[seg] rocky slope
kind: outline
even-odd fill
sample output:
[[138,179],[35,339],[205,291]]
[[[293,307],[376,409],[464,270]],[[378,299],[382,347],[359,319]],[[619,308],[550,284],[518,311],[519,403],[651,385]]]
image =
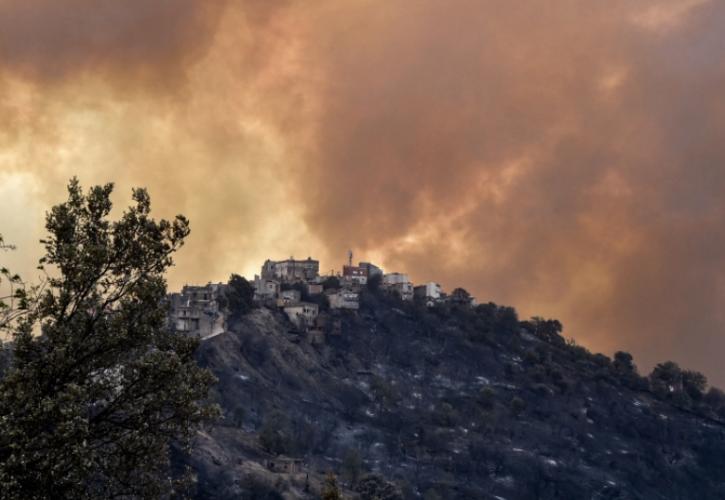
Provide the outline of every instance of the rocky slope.
[[223,408],[224,418],[199,435],[190,463],[198,475],[197,498],[319,498],[321,484],[328,470],[336,473],[346,498],[503,499],[555,498],[630,499],[725,498],[725,427],[714,412],[702,406],[684,406],[652,392],[646,380],[606,358],[565,342],[554,332],[518,322],[512,309],[485,305],[475,309],[442,307],[431,310],[374,293],[365,293],[360,313],[340,314],[341,335],[328,335],[323,345],[312,345],[276,310],[256,309],[225,333],[201,343],[198,362],[212,370],[220,380],[213,396]]

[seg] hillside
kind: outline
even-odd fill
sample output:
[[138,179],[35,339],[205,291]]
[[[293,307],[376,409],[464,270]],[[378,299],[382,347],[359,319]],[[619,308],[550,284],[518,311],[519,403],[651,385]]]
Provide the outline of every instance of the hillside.
[[[359,313],[338,313],[343,325],[339,335],[328,335],[324,344],[312,345],[276,309],[255,309],[224,333],[201,343],[197,359],[220,379],[213,396],[221,406],[225,417],[198,436],[190,464],[198,473],[197,498],[317,498],[326,472],[335,472],[347,499],[364,492],[360,498],[488,499],[573,498],[626,499],[725,498],[725,429],[714,408],[694,393],[685,405],[678,388],[659,393],[622,358],[614,362],[602,355],[595,355],[560,338],[556,322],[518,322],[514,310],[486,304],[473,309],[450,307],[427,308],[376,293],[365,292]],[[291,462],[295,473],[278,472]]]

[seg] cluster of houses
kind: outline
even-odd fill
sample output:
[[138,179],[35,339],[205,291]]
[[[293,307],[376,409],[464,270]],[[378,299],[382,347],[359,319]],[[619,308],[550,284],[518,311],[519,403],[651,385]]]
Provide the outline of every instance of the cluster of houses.
[[[340,334],[340,319],[335,310],[359,310],[360,291],[373,279],[377,280],[381,291],[398,295],[402,300],[409,301],[417,299],[429,306],[450,300],[474,305],[475,300],[466,293],[464,297],[455,292],[448,297],[438,283],[432,282],[414,286],[407,274],[395,272],[385,274],[380,267],[368,262],[352,263],[352,252],[350,252],[347,265],[342,266],[342,273],[321,275],[319,261],[309,257],[303,260],[290,259],[278,261],[266,260],[262,266],[260,274],[253,277],[254,301],[261,305],[282,309],[298,331],[305,331],[312,343],[324,342],[325,334]],[[210,283],[204,286],[185,286],[180,293],[174,293],[169,296],[171,326],[176,331],[205,338],[219,334],[225,330],[225,315],[220,304],[227,285]],[[332,313],[320,310],[320,304],[327,302]]]

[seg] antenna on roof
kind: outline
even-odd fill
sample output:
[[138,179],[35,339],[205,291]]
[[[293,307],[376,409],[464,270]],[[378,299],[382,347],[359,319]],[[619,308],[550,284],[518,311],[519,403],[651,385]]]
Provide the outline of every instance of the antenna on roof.
[[354,252],[350,249],[348,252],[348,254],[349,266],[352,267],[353,253]]

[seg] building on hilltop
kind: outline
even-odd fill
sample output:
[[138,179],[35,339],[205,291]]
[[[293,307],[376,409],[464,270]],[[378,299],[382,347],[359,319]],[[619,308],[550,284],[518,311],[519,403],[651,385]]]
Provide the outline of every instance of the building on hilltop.
[[342,278],[342,282],[347,285],[366,285],[368,278],[368,272],[366,268],[356,266],[346,265],[343,267]]
[[434,305],[443,299],[444,296],[442,288],[440,284],[433,282],[427,282],[429,283],[414,287],[414,296],[423,299],[429,307]]
[[301,291],[294,289],[280,291],[277,298],[277,307],[283,307],[293,305],[301,301]]
[[364,269],[368,278],[369,279],[377,275],[382,276],[384,271],[379,267],[371,263],[367,262],[360,262],[358,266],[359,268]]
[[329,294],[328,297],[331,309],[344,309],[355,310],[359,309],[359,293],[350,290],[340,289],[342,290],[337,290]]
[[385,274],[383,277],[382,285],[384,289],[390,292],[396,293],[404,300],[413,300],[414,294],[414,287],[408,275],[401,273],[396,272]]
[[312,326],[319,313],[319,307],[317,304],[305,302],[298,302],[298,303],[285,306],[283,310],[287,315],[289,319],[297,328],[302,329]]
[[301,281],[303,282],[314,281],[319,275],[319,261],[313,259],[309,257],[305,260],[296,260],[292,258],[281,261],[274,261],[268,260],[263,264],[261,272],[261,278],[271,280],[279,281],[283,283],[292,283]]
[[220,298],[228,286],[222,283],[216,284],[210,283],[204,286],[193,286],[187,285],[183,287],[181,292],[169,294],[167,298],[169,305],[169,327],[177,332],[201,338],[209,337],[224,332],[225,318],[220,306]]
[[273,301],[278,295],[280,291],[280,282],[276,280],[272,279],[263,278],[255,274],[254,283],[254,301],[261,302]]

